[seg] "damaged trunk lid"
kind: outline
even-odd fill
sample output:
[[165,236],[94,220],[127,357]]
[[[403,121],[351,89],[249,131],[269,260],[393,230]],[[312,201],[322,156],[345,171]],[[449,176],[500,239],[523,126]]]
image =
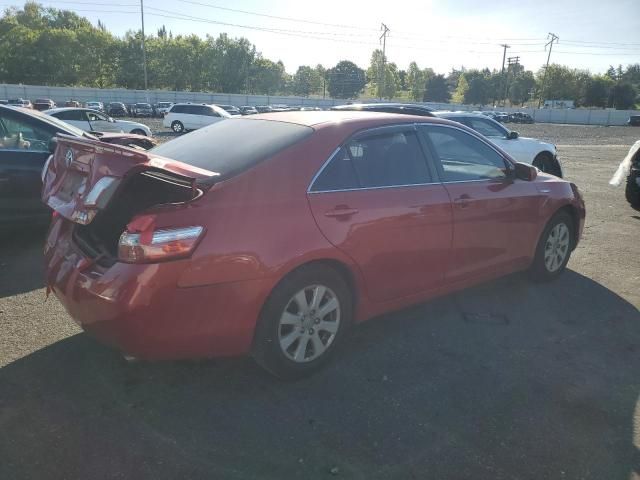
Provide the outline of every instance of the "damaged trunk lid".
[[[142,151],[89,139],[59,134],[57,149],[45,167],[43,174],[42,200],[58,214],[80,225],[89,225],[101,211],[106,209],[112,200],[117,199],[128,180],[134,177],[144,177],[146,182],[159,182],[175,192],[162,203],[188,200],[197,196],[199,182],[214,183],[219,174],[204,169]],[[156,199],[147,199],[138,207],[145,208]],[[137,189],[145,188],[147,184],[138,180]]]

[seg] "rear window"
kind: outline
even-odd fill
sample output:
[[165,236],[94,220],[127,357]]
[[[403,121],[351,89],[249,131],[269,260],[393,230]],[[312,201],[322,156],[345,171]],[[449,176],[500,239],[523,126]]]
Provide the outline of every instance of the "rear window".
[[313,131],[311,127],[290,123],[265,120],[255,120],[239,118],[223,120],[175,139],[152,149],[150,153],[180,161],[204,169],[219,173],[222,178],[228,178],[244,171],[280,151],[308,137]]

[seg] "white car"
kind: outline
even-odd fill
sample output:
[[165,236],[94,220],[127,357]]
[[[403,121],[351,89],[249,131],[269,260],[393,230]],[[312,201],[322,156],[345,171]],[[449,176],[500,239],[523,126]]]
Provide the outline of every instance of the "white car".
[[156,106],[156,110],[159,115],[165,115],[171,108],[174,105],[173,102],[158,102]]
[[44,111],[43,113],[50,115],[85,131],[110,132],[122,132],[148,136],[152,136],[151,130],[145,125],[137,122],[114,119],[103,113],[93,109],[68,107],[64,108],[57,108]]
[[500,123],[484,115],[465,112],[432,112],[435,116],[464,124],[484,136],[511,156],[516,161],[533,165],[542,171],[563,178],[563,172],[561,164],[557,156],[556,145],[533,138],[520,137],[517,132],[511,131]]
[[177,133],[181,133],[187,130],[194,130],[231,117],[231,115],[223,109],[215,105],[184,103],[179,103],[172,106],[164,118],[163,125],[170,128]]
[[86,102],[86,108],[99,111],[104,113],[104,105],[102,102],[96,101],[90,101]]

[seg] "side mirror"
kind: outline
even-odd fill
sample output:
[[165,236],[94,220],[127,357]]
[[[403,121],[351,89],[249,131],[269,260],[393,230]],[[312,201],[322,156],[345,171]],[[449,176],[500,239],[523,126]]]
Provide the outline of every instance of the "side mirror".
[[51,138],[48,143],[48,149],[51,154],[54,154],[57,147],[57,137],[55,136]]
[[510,131],[507,138],[510,140],[517,139],[519,136],[518,132],[514,131]]
[[528,181],[532,181],[536,179],[538,171],[536,167],[528,164],[517,162],[515,165],[515,177],[522,180]]

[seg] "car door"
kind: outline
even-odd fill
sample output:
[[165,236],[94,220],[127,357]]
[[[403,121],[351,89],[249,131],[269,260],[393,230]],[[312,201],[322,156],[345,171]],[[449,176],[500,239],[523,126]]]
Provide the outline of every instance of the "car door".
[[526,264],[537,230],[537,213],[543,198],[533,183],[516,179],[513,174],[513,166],[491,145],[475,135],[460,128],[442,125],[420,126],[419,131],[431,150],[443,183],[450,196],[453,206],[453,240],[451,258],[446,274],[447,282],[453,283],[467,280],[476,276],[490,275],[494,272],[518,268]]
[[50,216],[49,210],[40,200],[41,184],[41,174],[44,164],[50,153],[48,149],[49,140],[56,134],[55,130],[39,123],[25,115],[14,112],[0,111],[0,225],[5,226],[9,225],[26,224],[47,220]]
[[446,189],[434,179],[435,172],[428,166],[413,126],[397,126],[367,131],[354,137],[343,145],[324,166],[310,188],[308,198],[315,219],[322,232],[331,243],[351,257],[359,267],[365,280],[367,292],[372,301],[381,302],[437,289],[442,285],[452,240],[451,205]]
[[115,121],[110,121],[108,116],[98,112],[90,111],[83,111],[84,114],[87,120],[90,125],[91,130],[101,132],[121,132],[123,131],[122,127],[118,125]]
[[85,131],[91,131],[91,126],[83,110],[77,109],[70,110],[65,110],[53,113],[51,115],[61,120]]

